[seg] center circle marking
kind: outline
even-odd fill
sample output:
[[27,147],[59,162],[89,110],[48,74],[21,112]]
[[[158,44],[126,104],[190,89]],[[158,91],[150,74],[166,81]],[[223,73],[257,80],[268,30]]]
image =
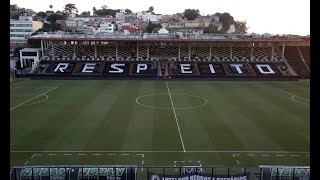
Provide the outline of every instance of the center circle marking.
[[[156,94],[149,94],[137,97],[136,99],[136,103],[144,107],[156,109],[172,109],[172,107],[167,107],[169,108],[163,107],[159,107],[146,105],[140,102],[139,103],[139,99],[141,99],[145,97],[152,96],[156,96],[167,95],[168,97],[168,93],[160,93]],[[201,99],[204,103],[201,104],[197,106],[183,107],[174,107],[174,109],[193,109],[201,107],[207,104],[208,100],[202,97],[198,96],[191,95],[187,94],[170,94],[173,96],[187,96],[196,98]]]

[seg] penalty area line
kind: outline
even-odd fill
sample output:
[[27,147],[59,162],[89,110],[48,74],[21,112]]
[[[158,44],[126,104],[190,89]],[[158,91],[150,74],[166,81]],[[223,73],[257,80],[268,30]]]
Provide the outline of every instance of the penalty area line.
[[15,109],[16,108],[21,106],[33,100],[34,99],[35,99],[45,94],[58,88],[58,87],[51,89],[47,91],[32,98],[22,103],[21,103],[18,105],[10,109],[10,111]]

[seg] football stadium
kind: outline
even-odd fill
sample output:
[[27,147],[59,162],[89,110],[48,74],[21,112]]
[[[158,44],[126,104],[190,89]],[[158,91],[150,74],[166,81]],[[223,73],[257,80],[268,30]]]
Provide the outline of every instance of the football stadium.
[[185,34],[181,36],[174,34],[133,34],[123,35],[53,34],[39,34],[28,38],[39,43],[41,48],[35,49],[26,48],[21,51],[21,66],[32,66],[31,72],[17,71],[10,85],[10,139],[11,179],[147,179],[158,180],[199,179],[203,180],[220,179],[238,180],[309,179],[310,167],[310,36],[283,36],[220,34],[216,35],[200,34]]

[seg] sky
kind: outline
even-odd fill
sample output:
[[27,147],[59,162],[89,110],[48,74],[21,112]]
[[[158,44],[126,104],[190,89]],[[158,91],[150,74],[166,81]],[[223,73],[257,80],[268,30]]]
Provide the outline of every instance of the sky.
[[182,13],[186,9],[199,9],[201,15],[214,14],[218,12],[222,13],[227,12],[238,21],[247,21],[248,33],[252,33],[252,32],[261,34],[265,33],[276,34],[310,35],[310,0],[195,0],[116,0],[68,0],[70,1],[62,0],[11,0],[9,4],[16,4],[21,7],[32,9],[36,12],[50,10],[49,5],[53,5],[53,11],[63,10],[64,5],[70,3],[75,4],[79,11],[79,14],[84,11],[92,11],[93,6],[99,9],[102,5],[106,5],[112,9],[130,9],[134,12],[138,12],[146,10],[152,5],[154,8],[154,12],[158,14],[169,14]]

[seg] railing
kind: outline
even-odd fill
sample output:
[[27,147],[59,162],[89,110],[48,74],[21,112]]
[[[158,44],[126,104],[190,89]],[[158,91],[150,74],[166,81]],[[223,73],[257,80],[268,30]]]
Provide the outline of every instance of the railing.
[[126,166],[115,165],[107,166],[101,165],[103,166],[23,166],[11,168],[10,174],[11,180],[51,179],[68,180],[101,179],[134,180],[138,179],[159,180],[189,180],[193,179],[196,180],[200,179],[213,180],[223,179],[227,178],[237,180],[310,180],[310,167],[298,167],[276,166],[245,167],[210,167],[192,166],[170,167],[148,167]]
[[268,35],[255,35],[233,34],[197,34],[185,33],[181,34],[175,33],[166,34],[150,33],[127,34],[114,34],[100,33],[96,34],[76,33],[72,33],[60,32],[58,33],[45,33],[47,34],[42,33],[38,34],[29,38],[97,38],[120,39],[174,39],[189,39],[193,40],[193,39],[197,40],[212,39],[235,39],[233,40],[242,39],[259,39],[280,40],[300,40],[300,37],[290,36]]

